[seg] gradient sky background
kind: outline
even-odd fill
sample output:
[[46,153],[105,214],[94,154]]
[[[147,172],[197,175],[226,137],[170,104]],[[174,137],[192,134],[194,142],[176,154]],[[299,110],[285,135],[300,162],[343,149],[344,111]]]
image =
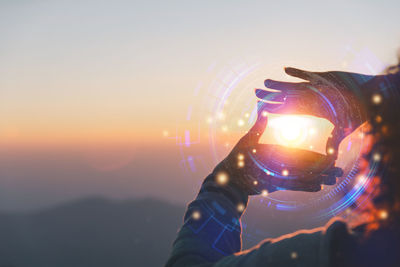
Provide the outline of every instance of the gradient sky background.
[[[288,65],[315,70],[333,69],[378,73],[387,64],[396,63],[396,51],[400,46],[399,18],[400,1],[141,1],[82,1],[0,1],[0,210],[26,210],[46,206],[87,195],[101,195],[118,198],[137,197],[156,197],[173,202],[185,203],[193,198],[201,181],[212,168],[215,161],[211,156],[206,117],[214,114],[202,112],[211,94],[205,85],[218,76],[219,71],[255,62],[264,64],[255,82],[262,86],[263,78],[292,80],[283,75],[282,67]],[[195,172],[187,172],[182,161],[182,147],[176,145],[175,137],[182,137],[183,128],[198,130],[198,143],[190,145],[191,152],[201,163]],[[241,97],[255,103],[250,89]],[[194,110],[189,124],[187,119],[188,106]],[[371,67],[362,63],[365,58],[376,63]],[[229,146],[238,139],[239,134],[231,139]],[[201,86],[199,95],[193,94]]]

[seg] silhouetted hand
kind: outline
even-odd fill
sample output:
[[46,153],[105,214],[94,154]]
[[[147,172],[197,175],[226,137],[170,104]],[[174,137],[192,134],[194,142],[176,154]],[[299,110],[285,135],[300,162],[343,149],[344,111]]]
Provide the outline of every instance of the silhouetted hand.
[[250,195],[277,191],[278,190],[288,190],[314,192],[321,190],[321,184],[333,185],[336,181],[336,177],[340,177],[343,173],[341,169],[334,166],[334,160],[333,158],[315,152],[284,147],[276,145],[259,144],[258,142],[267,125],[267,117],[262,115],[261,108],[259,108],[258,117],[256,123],[245,136],[243,136],[228,156],[215,168],[214,173],[217,181],[220,185],[231,184]]
[[280,92],[273,92],[256,88],[256,96],[265,101],[274,101],[280,103],[268,103],[265,108],[269,112],[283,114],[298,114],[313,115],[319,117],[325,118],[332,122],[335,127],[332,133],[332,137],[328,140],[327,149],[336,159],[337,155],[337,149],[341,141],[369,118],[371,117],[371,112],[377,106],[382,104],[383,99],[382,90],[390,84],[387,80],[387,76],[382,75],[376,76],[345,72],[336,71],[324,72],[312,72],[291,68],[285,68],[285,72],[290,75],[308,81],[295,83],[291,82],[284,82],[267,79],[264,83],[267,88],[278,90]]

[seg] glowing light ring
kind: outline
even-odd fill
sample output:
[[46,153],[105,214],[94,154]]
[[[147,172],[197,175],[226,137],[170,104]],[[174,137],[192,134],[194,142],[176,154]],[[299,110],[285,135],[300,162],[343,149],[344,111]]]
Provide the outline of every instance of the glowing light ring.
[[[310,199],[302,202],[290,200],[280,199],[270,195],[263,198],[267,203],[268,207],[273,207],[279,210],[285,210],[290,211],[311,206],[318,205],[322,201],[330,200],[339,193],[347,188],[351,183],[354,178],[354,174],[357,170],[357,166],[353,166],[342,182],[336,185],[324,195],[320,197]],[[218,80],[224,81],[221,83],[226,85],[221,88],[217,90],[223,89],[221,95],[213,107],[212,112],[214,114],[224,111],[224,104],[231,94],[234,89],[251,74],[253,74],[261,64],[253,64],[244,68],[235,76],[230,75],[229,80],[222,78],[221,71],[214,80],[212,84],[216,85]],[[351,195],[347,194],[341,199],[337,205],[325,210],[318,214],[319,218],[333,214],[332,210],[337,211],[342,210],[343,203],[347,208],[359,194],[363,187],[361,187],[355,192],[351,191]],[[221,157],[218,156],[216,136],[217,130],[217,121],[212,121],[209,128],[209,140],[211,148],[212,156],[215,162],[218,162]],[[282,175],[281,171],[275,170],[257,161],[254,156],[250,154],[251,159],[255,162],[258,168],[276,178],[289,180],[292,179],[296,179],[296,175]],[[336,119],[337,112],[329,99],[315,88],[308,88],[320,96],[324,100],[320,103],[325,107],[326,111],[331,112],[333,118]],[[257,108],[253,108],[246,120],[249,123],[254,120],[257,114]],[[300,97],[295,93],[290,95],[290,97]],[[210,88],[209,92],[216,92],[215,88]],[[275,159],[272,159],[275,165],[280,162]],[[279,112],[278,104],[275,112]],[[351,201],[346,201],[348,197]],[[181,154],[185,154],[183,150]]]
[[[314,206],[321,208],[320,204],[330,200],[336,202],[329,204],[329,208],[321,210],[314,216],[306,216],[311,219],[324,220],[341,212],[347,208],[355,202],[359,196],[365,192],[365,188],[370,185],[371,178],[376,170],[376,162],[370,163],[371,171],[364,177],[368,177],[355,189],[353,182],[358,171],[358,164],[360,153],[358,153],[358,157],[348,173],[342,181],[336,185],[323,196],[300,202],[293,200],[280,199],[270,195],[259,199],[261,203],[265,203],[266,208],[290,212],[301,210],[304,208]],[[214,75],[213,86],[220,81],[226,85],[223,90],[221,96],[211,110],[215,114],[221,111],[224,103],[229,97],[234,89],[251,74],[252,76],[261,64],[254,64],[241,69],[243,70],[236,72],[240,74],[233,77],[229,77],[228,81],[221,79],[223,72],[219,72],[217,78]],[[229,221],[219,219],[213,211],[211,205],[204,204],[208,207],[207,211],[210,215],[207,223],[214,222],[221,227],[221,231],[214,243],[213,248],[219,251],[217,244],[219,238],[221,238],[226,231],[239,231],[240,222],[234,218]],[[211,121],[209,129],[209,139],[212,157],[216,163],[220,159],[216,149],[217,145],[216,138],[216,121]],[[322,94],[314,88],[314,92],[318,93],[324,101],[322,103],[326,110],[332,112],[333,118],[337,120],[337,112],[331,102]],[[183,145],[185,141],[177,135],[176,140],[180,147],[180,151],[184,161],[186,164],[186,151]],[[280,172],[265,168],[272,175],[284,179],[291,179],[293,176],[282,176]],[[255,118],[257,114],[257,108],[253,108],[247,121],[250,124]],[[333,197],[336,196],[341,192],[348,190],[351,186],[351,190],[338,200]],[[215,92],[215,88],[209,87],[209,91]],[[265,70],[262,74],[261,79],[265,78]],[[274,111],[279,112],[279,104]],[[207,70],[209,72],[215,67],[214,63],[212,68]],[[263,171],[262,164],[258,166]],[[252,236],[247,231],[246,236]],[[200,87],[195,89],[198,93]],[[357,204],[363,206],[363,202]],[[242,229],[246,229],[245,223]],[[205,100],[209,102],[209,98]]]
[[[221,100],[217,105],[214,111],[213,110],[214,114],[216,114],[222,110],[223,104],[226,100],[227,99],[225,99],[234,86],[236,84],[242,79],[249,73],[256,68],[260,64],[256,64],[241,72],[229,85],[224,92],[221,98]],[[214,158],[215,161],[218,161],[218,157],[215,148],[216,147],[215,140],[215,129],[210,127],[210,141]]]
[[[354,173],[358,172],[358,160],[357,158],[351,170],[341,183],[337,184],[329,193],[320,198],[310,201],[309,205],[312,205],[318,203],[323,200],[331,199],[346,187],[354,177]],[[257,167],[261,170],[270,175],[282,179],[296,179],[296,176],[285,176],[281,175],[280,171],[273,170],[265,166],[256,159],[253,155],[249,154],[251,158]],[[329,99],[313,86],[307,86],[307,88],[318,94],[324,101],[322,103],[326,108],[326,110],[333,114],[332,118],[335,119],[334,124],[338,123],[337,122],[337,114],[335,109],[333,105]],[[303,203],[298,204],[298,202],[292,201],[279,200],[280,203],[285,203],[283,204],[288,206],[282,209],[283,205],[276,205],[276,208],[282,210],[292,210],[295,208],[305,207],[306,205]],[[290,97],[299,97],[299,94],[295,92],[290,93]],[[344,206],[346,208],[355,201],[343,201],[348,204]],[[279,202],[277,198],[272,198],[269,194],[266,198]],[[276,109],[271,109],[279,112],[279,105],[277,105]],[[279,161],[276,161],[273,157],[272,161],[279,164]],[[358,192],[357,197],[362,193],[363,192]],[[262,103],[267,103],[266,101],[262,101]],[[342,199],[338,201],[343,203]],[[347,193],[344,198],[348,197]],[[268,109],[271,110],[269,105]],[[340,94],[339,90],[337,94]],[[331,208],[327,209],[331,211]],[[329,213],[325,214],[329,216]],[[359,158],[360,153],[358,153]]]
[[361,184],[358,183],[354,186],[352,188],[341,200],[336,203],[335,204],[333,209],[332,210],[332,205],[329,210],[325,210],[326,213],[321,214],[318,218],[325,218],[337,215],[338,214],[346,209],[352,205],[357,200],[360,195],[364,193],[366,187],[368,187],[371,181],[371,178],[375,176],[378,164],[374,162],[370,167],[369,172],[364,177]]

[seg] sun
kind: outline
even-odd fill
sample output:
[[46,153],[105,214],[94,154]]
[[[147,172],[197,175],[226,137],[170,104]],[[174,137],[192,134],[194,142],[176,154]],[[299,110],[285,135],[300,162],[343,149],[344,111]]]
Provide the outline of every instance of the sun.
[[267,127],[260,139],[260,144],[270,144],[306,150],[311,150],[322,154],[326,153],[326,142],[335,126],[327,120],[307,115],[291,115],[269,114]]
[[297,125],[292,123],[292,124],[283,125],[280,129],[280,133],[281,135],[286,141],[291,142],[298,140],[301,135],[301,128]]
[[276,139],[283,145],[289,146],[294,147],[292,146],[297,146],[303,142],[304,142],[309,132],[309,122],[307,118],[303,118],[298,116],[283,116],[281,117],[275,118],[270,121],[270,125]]

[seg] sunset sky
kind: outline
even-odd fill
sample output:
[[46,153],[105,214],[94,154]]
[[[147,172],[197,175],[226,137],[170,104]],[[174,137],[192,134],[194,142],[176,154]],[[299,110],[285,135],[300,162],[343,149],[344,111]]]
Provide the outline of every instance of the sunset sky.
[[[251,112],[256,102],[253,89],[262,86],[265,78],[295,80],[284,75],[283,66],[291,66],[314,70],[342,70],[378,74],[385,66],[396,62],[396,52],[400,45],[399,18],[400,1],[187,1],[88,1],[0,1],[0,210],[27,209],[40,207],[88,195],[101,195],[118,198],[137,197],[156,197],[170,201],[184,203],[193,198],[203,178],[251,125]],[[210,120],[219,120],[215,108],[228,83],[243,71],[249,70],[256,65],[248,75],[235,85],[235,91],[229,96],[224,119],[211,130]],[[190,162],[190,156],[196,159],[196,170],[185,170],[185,160]],[[190,133],[190,139],[193,143],[186,147],[178,142],[185,140],[186,131]],[[212,146],[210,139],[214,133],[218,142]],[[316,123],[316,128],[326,124],[321,121]],[[244,120],[243,125],[237,125],[240,119]],[[212,152],[216,146],[219,153]]]

